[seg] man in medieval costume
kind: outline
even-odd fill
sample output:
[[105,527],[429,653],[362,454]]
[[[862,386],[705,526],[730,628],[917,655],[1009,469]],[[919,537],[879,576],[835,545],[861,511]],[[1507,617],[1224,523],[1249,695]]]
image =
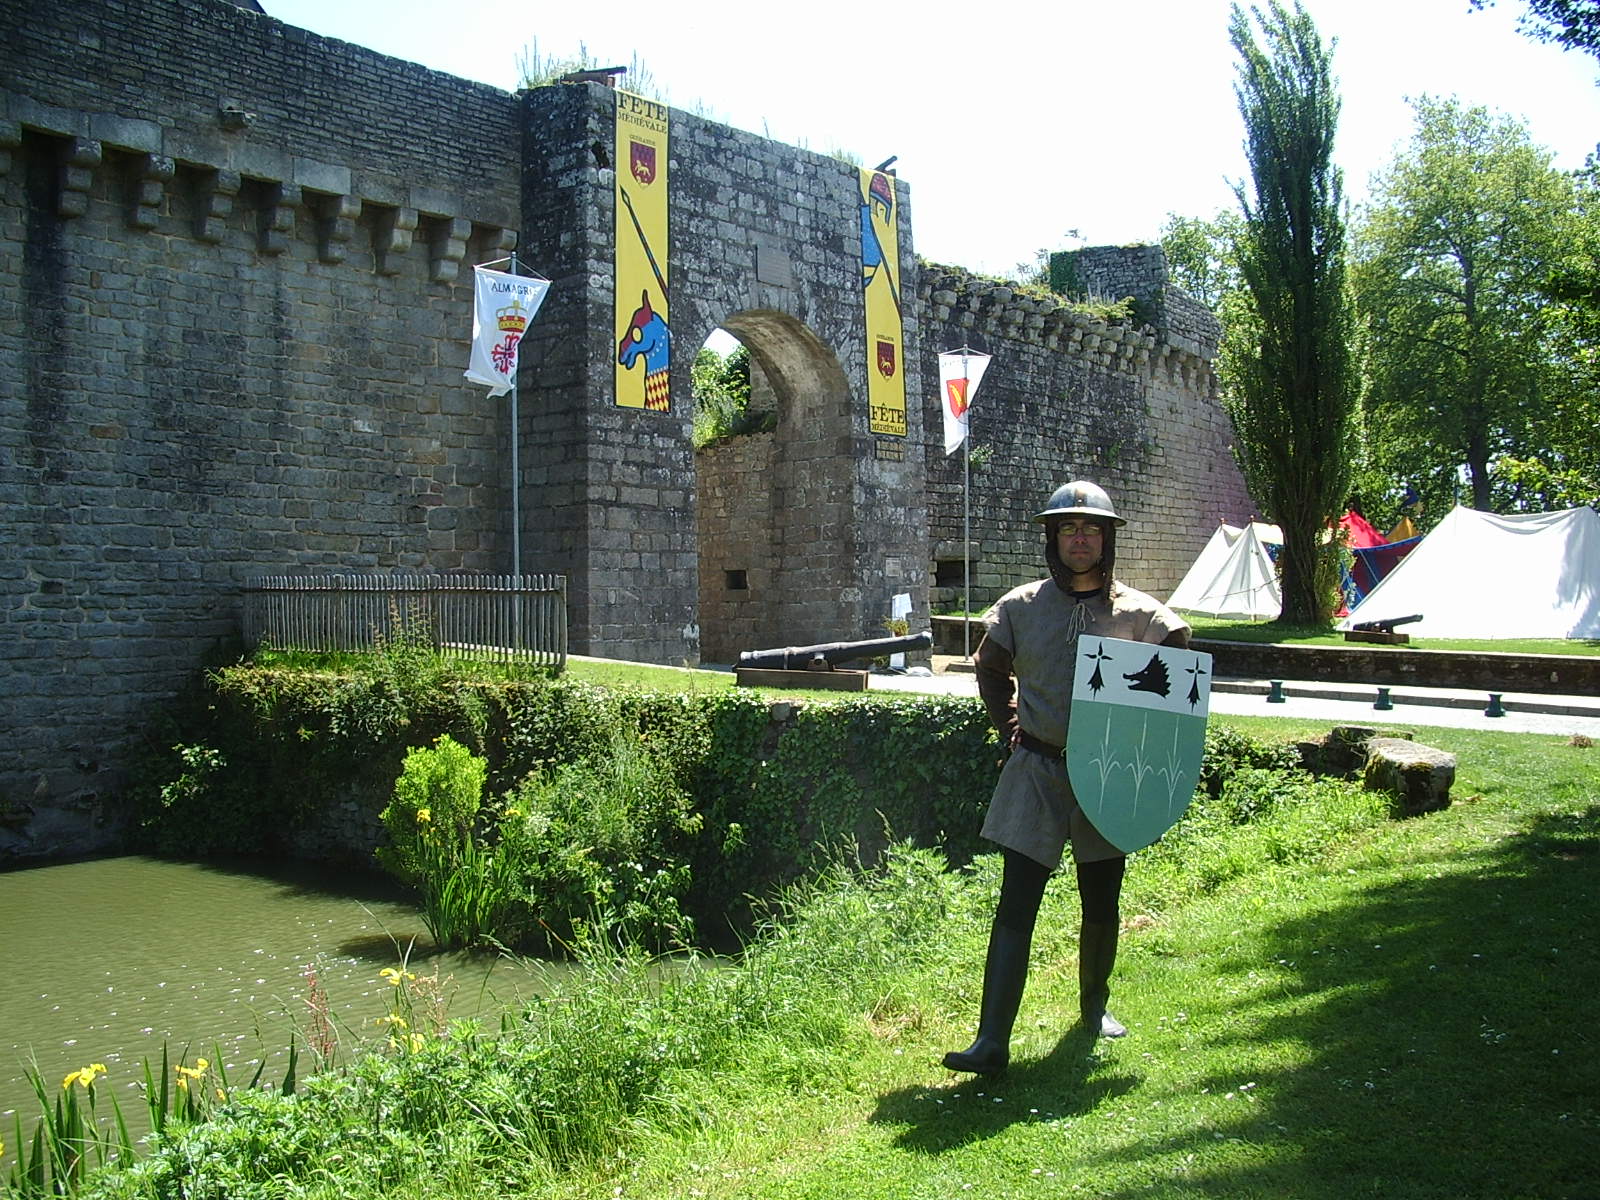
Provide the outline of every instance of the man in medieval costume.
[[942,1063],[951,1070],[992,1075],[1007,1068],[1011,1033],[1024,989],[1033,930],[1047,881],[1070,844],[1077,874],[1082,918],[1079,949],[1080,1011],[1084,1029],[1098,1036],[1121,1037],[1128,1031],[1106,1010],[1119,930],[1119,901],[1126,857],[1093,826],[1076,799],[1064,759],[1079,637],[1086,634],[1177,647],[1187,647],[1190,627],[1160,602],[1115,580],[1116,529],[1126,524],[1101,486],[1077,480],[1058,488],[1034,521],[1044,526],[1044,553],[1051,577],[1010,590],[991,610],[974,660],[980,696],[1010,755],[997,784],[981,833],[1002,848],[1002,888],[988,944],[978,1034],[969,1049],[946,1053]]

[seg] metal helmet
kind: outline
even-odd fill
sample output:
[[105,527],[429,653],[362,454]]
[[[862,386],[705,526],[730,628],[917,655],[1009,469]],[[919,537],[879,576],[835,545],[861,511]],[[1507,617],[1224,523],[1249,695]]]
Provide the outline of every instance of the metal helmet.
[[1037,523],[1043,524],[1053,517],[1078,516],[1097,517],[1107,520],[1115,527],[1125,526],[1126,520],[1117,515],[1105,490],[1091,482],[1080,480],[1067,483],[1057,488],[1050,498],[1046,508],[1032,519]]

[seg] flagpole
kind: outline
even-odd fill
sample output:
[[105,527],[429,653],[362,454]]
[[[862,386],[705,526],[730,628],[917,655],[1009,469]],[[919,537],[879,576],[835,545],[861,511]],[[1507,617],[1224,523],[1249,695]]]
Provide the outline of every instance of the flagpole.
[[[513,588],[519,585],[522,568],[520,525],[519,476],[519,393],[520,359],[519,355],[518,366],[512,373],[510,394],[511,450],[511,502],[513,554]],[[517,271],[516,249],[509,256],[509,273],[515,275]]]
[[[966,422],[965,436],[963,440],[963,631],[964,661],[971,661],[970,634],[970,459],[971,435],[971,408],[969,403],[963,414]],[[963,354],[962,363],[964,382],[968,375],[967,356]]]

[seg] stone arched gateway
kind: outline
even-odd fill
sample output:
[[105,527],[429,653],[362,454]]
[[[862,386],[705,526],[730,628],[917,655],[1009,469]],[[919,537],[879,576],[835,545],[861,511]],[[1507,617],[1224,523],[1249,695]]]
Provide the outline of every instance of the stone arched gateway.
[[[526,517],[524,540],[533,561],[571,577],[573,645],[595,652],[667,662],[728,661],[739,649],[881,635],[894,593],[909,593],[926,613],[926,540],[920,407],[909,403],[905,437],[871,435],[864,386],[867,372],[860,241],[860,171],[848,164],[678,112],[670,112],[670,244],[673,409],[664,414],[610,404],[616,207],[612,156],[616,94],[593,83],[538,88],[522,95],[528,137],[522,254],[554,280],[541,320],[527,338],[530,480],[536,490],[576,457],[586,469],[540,513]],[[732,454],[761,464],[743,476],[735,511],[720,511],[728,480],[719,465],[706,488],[689,442],[691,352],[718,326],[742,339],[774,390],[779,415],[776,432]],[[906,393],[915,399],[921,386],[914,313],[904,321]],[[913,264],[909,221],[901,221],[900,261]]]
[[[838,161],[675,111],[671,115],[671,321],[680,350],[725,327],[748,345],[774,390],[778,428],[698,467],[691,446],[690,353],[675,355],[668,412],[615,404],[615,94],[593,82],[508,94],[304,32],[225,0],[83,0],[67,5],[0,0],[0,314],[0,737],[0,858],[97,850],[115,839],[126,749],[156,708],[239,633],[240,587],[251,575],[341,571],[508,571],[517,520],[525,570],[568,575],[573,651],[670,663],[725,659],[745,647],[877,635],[896,593],[910,594],[917,628],[928,614],[930,564],[960,558],[958,478],[940,445],[935,352],[963,343],[994,352],[976,436],[992,453],[974,492],[975,600],[1037,573],[1037,540],[1025,519],[1055,481],[1089,473],[1107,482],[1138,518],[1121,550],[1141,587],[1170,588],[1217,521],[1250,515],[1214,396],[1215,319],[1168,287],[1157,259],[1111,256],[1079,266],[1098,291],[1145,301],[1148,327],[1098,329],[1063,307],[948,268],[917,278],[906,184],[897,181],[905,434],[874,434],[867,417],[860,172]],[[554,283],[526,344],[520,401],[520,514],[512,514],[507,406],[463,379],[471,319],[470,267],[512,250]]]
[[[860,523],[850,457],[837,454],[837,446],[852,436],[853,391],[834,353],[794,317],[768,309],[729,314],[722,325],[751,351],[757,411],[772,411],[777,419],[772,431],[745,435],[696,452],[697,507],[696,540],[700,567],[698,599],[703,661],[733,663],[741,650],[879,635],[861,608],[862,590],[856,582]],[[853,618],[870,624],[842,625]]]

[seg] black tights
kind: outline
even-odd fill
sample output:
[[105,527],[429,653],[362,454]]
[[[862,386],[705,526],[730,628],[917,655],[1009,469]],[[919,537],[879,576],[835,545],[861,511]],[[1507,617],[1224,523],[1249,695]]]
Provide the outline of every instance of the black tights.
[[[1051,869],[1016,851],[1003,849],[1003,879],[994,923],[1031,936]],[[1084,922],[1115,925],[1118,921],[1118,903],[1126,862],[1125,856],[1076,865],[1082,918]]]

